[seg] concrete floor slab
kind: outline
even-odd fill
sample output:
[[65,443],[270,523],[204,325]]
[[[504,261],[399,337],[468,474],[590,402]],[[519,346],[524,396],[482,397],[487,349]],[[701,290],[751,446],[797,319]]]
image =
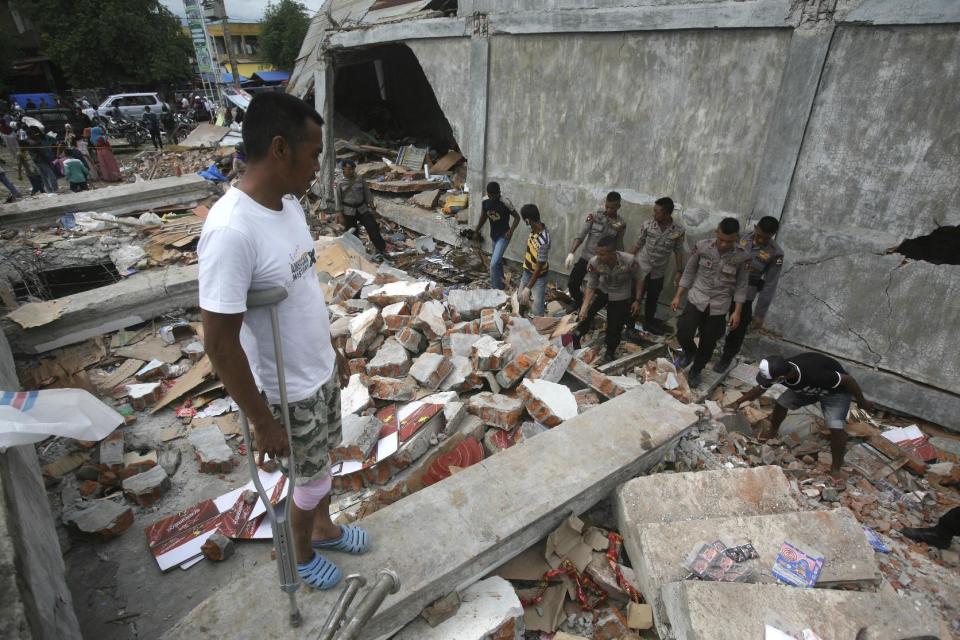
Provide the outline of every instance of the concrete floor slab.
[[[41,353],[144,322],[177,309],[189,309],[198,306],[198,265],[181,266],[177,265],[140,272],[113,284],[58,299],[66,302],[60,315],[46,324],[26,329],[8,319],[3,319],[0,323],[13,351],[26,354]],[[49,303],[30,303],[20,308],[38,305]]]
[[755,516],[738,516],[668,523],[648,523],[621,532],[641,590],[647,600],[654,608],[654,615],[658,625],[662,625],[665,619],[661,589],[666,584],[683,580],[690,573],[686,565],[688,556],[697,546],[719,540],[728,545],[752,543],[760,557],[745,563],[754,570],[758,582],[775,582],[770,572],[782,543],[786,541],[802,548],[809,548],[820,552],[825,559],[818,583],[820,587],[849,583],[871,585],[879,583],[879,571],[871,548],[859,523],[848,509],[841,508],[831,511],[798,512]]
[[0,226],[25,226],[55,222],[65,213],[88,211],[118,215],[147,211],[153,208],[180,205],[188,206],[218,192],[215,184],[195,174],[128,183],[75,193],[71,192],[37,198],[27,199],[5,205],[0,212]]
[[[604,497],[620,483],[650,468],[670,446],[698,420],[694,408],[677,401],[651,382],[622,395],[531,440],[515,446],[376,512],[361,522],[373,538],[373,550],[361,556],[330,554],[345,573],[360,573],[371,578],[382,566],[395,570],[403,581],[399,592],[388,598],[361,637],[376,638],[394,632],[418,615],[422,608],[453,590],[463,588],[541,539],[572,513],[580,513]],[[275,563],[265,562],[251,569],[246,576],[225,585],[177,624],[164,637],[237,638],[255,628],[260,636],[278,638],[314,638],[340,589],[325,592],[299,591],[304,626],[294,631],[287,626],[285,597],[279,590]]]
[[810,629],[824,639],[859,638],[858,631],[866,627],[869,640],[898,640],[921,637],[942,637],[939,618],[929,606],[891,595],[820,589],[801,589],[780,585],[768,585],[686,581],[667,584],[662,591],[671,624],[669,629],[658,628],[663,639],[676,638],[686,640],[763,640],[765,623],[799,637],[803,629]]
[[788,480],[780,467],[767,466],[754,468],[693,472],[639,477],[626,483],[617,490],[614,505],[621,531],[636,531],[641,524],[659,523],[741,515],[760,515],[796,511],[798,506],[792,494]]

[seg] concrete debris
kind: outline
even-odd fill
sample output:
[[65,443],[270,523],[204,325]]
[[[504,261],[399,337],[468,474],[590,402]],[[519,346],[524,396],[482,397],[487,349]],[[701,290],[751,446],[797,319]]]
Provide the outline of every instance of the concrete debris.
[[228,446],[222,433],[216,425],[209,426],[192,429],[188,434],[188,440],[194,448],[195,456],[199,464],[199,468],[202,473],[220,474],[230,472],[234,466],[235,458],[232,449]]
[[543,380],[524,380],[519,387],[519,394],[523,398],[526,409],[535,420],[548,427],[553,427],[579,414],[577,402],[569,388],[563,385]]
[[342,436],[340,447],[355,453],[354,459],[365,460],[376,446],[384,423],[374,416],[358,416],[354,414],[343,415],[341,426]]
[[496,340],[488,335],[482,335],[473,345],[471,349],[471,356],[474,368],[479,371],[498,371],[506,365],[512,355],[512,347],[507,343]]
[[123,534],[133,523],[134,519],[133,510],[129,507],[120,505],[110,500],[99,500],[86,507],[67,512],[63,515],[63,519],[66,524],[73,527],[79,532],[93,537],[101,542],[109,540]]
[[207,538],[200,549],[204,557],[211,561],[218,562],[225,560],[232,556],[235,551],[235,545],[232,539],[229,538],[221,533],[217,532]]
[[430,300],[423,303],[416,314],[416,322],[418,327],[423,329],[426,336],[431,339],[438,339],[445,335],[447,330],[447,317],[446,310],[441,302],[434,300]]
[[532,379],[541,379],[550,382],[559,382],[569,367],[573,359],[573,354],[567,349],[561,346],[551,345],[544,349],[544,350],[528,373],[528,377]]
[[374,356],[366,366],[366,372],[371,376],[380,376],[392,378],[401,378],[407,375],[411,367],[409,351],[398,339],[392,337],[385,340]]
[[[424,617],[409,624],[394,636],[394,640],[511,640],[524,637],[523,610],[519,599],[510,583],[500,577],[490,577],[475,583],[458,595],[455,591],[439,602],[448,601],[458,603],[449,616],[432,625],[426,615],[427,611],[436,605],[424,610]],[[449,611],[451,604],[445,605]]]
[[425,620],[430,627],[436,627],[441,623],[452,617],[457,611],[461,604],[460,594],[454,591],[425,608],[421,613],[421,617]]
[[419,383],[424,387],[430,389],[437,389],[441,383],[453,370],[453,366],[449,359],[440,354],[430,353],[424,353],[416,359],[410,369],[410,375]]
[[504,291],[493,289],[452,289],[447,296],[447,303],[458,315],[460,320],[471,320],[479,318],[482,310],[487,309],[496,309],[505,304],[508,298]]
[[171,486],[170,479],[162,466],[154,466],[148,470],[125,479],[122,483],[124,495],[143,507],[148,507],[156,503]]
[[418,390],[417,381],[413,378],[409,376],[401,378],[373,376],[369,378],[369,386],[368,388],[369,396],[377,400],[403,402],[408,402],[414,399]]
[[468,401],[467,405],[469,412],[479,417],[485,424],[505,430],[513,430],[518,424],[524,408],[522,400],[499,394],[495,394],[488,392],[483,392],[471,397]]
[[359,413],[368,408],[372,403],[370,393],[366,383],[367,378],[361,374],[354,374],[350,376],[347,387],[341,390],[341,411],[342,415]]

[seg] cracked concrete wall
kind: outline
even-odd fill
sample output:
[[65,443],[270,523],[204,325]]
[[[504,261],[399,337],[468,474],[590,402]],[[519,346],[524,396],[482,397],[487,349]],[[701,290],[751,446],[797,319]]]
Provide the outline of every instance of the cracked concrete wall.
[[411,50],[418,60],[439,104],[452,128],[454,136],[464,155],[469,159],[470,155],[466,148],[467,142],[466,130],[469,124],[468,119],[467,89],[465,81],[465,70],[469,65],[469,38],[439,38],[437,39],[412,40],[405,43]]
[[[535,6],[531,6],[530,0],[460,0],[458,7],[458,14],[462,16],[469,15],[474,12],[487,13],[506,13],[524,11],[545,11],[591,9],[620,8],[627,7],[665,6],[678,4],[676,0],[549,0],[537,2]],[[683,4],[689,5],[706,4],[718,4],[729,0],[684,0]]]
[[767,325],[793,342],[896,373],[954,393],[960,393],[960,361],[955,356],[957,330],[960,326],[960,267],[904,260],[902,256],[882,254],[906,238],[928,234],[938,225],[960,224],[960,118],[956,117],[960,96],[960,29],[956,25],[887,27],[838,27],[832,43],[783,216],[781,239],[788,256],[778,299],[773,306]]
[[[640,223],[651,215],[653,199],[668,194],[687,207],[718,211],[748,212],[771,111],[780,83],[790,30],[683,31],[519,36],[492,37],[487,135],[487,180],[498,180],[515,205],[534,201],[540,208],[553,237],[552,268],[558,270],[585,213],[596,209],[607,191],[618,190],[625,196],[624,214],[628,221],[627,242],[633,243]],[[522,242],[513,242],[507,255],[517,260],[522,254]]]

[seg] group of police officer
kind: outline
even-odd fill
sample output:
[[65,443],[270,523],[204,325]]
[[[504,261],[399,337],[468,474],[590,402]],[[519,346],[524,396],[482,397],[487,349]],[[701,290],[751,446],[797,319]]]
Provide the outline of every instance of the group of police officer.
[[711,238],[697,242],[684,266],[684,229],[673,221],[674,202],[669,198],[660,198],[655,202],[653,218],[642,223],[630,251],[624,251],[627,223],[619,213],[622,201],[620,194],[612,192],[606,196],[602,209],[587,214],[564,263],[571,270],[568,283],[569,292],[579,310],[578,337],[588,331],[597,312],[602,308],[607,308],[606,359],[613,359],[628,318],[642,316],[644,331],[660,335],[665,330],[655,317],[657,301],[663,289],[666,270],[672,255],[675,262],[674,285],[678,288],[670,306],[677,311],[685,294],[687,302],[677,323],[677,337],[683,351],[682,367],[691,366],[687,376],[691,386],[696,387],[726,325],[727,333],[721,357],[714,366],[715,371],[726,371],[741,347],[749,325],[759,329],[773,299],[783,262],[784,252],[774,240],[779,222],[769,215],[759,219],[751,231],[741,234],[739,222],[734,218],[723,218]]

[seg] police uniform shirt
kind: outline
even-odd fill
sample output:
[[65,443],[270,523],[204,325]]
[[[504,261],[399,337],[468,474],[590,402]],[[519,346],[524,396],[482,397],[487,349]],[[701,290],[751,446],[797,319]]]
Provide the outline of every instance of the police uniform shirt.
[[618,250],[624,250],[623,239],[626,226],[626,222],[619,214],[612,218],[607,216],[604,210],[600,210],[587,215],[583,224],[576,237],[583,245],[581,259],[588,260],[595,255],[597,246],[600,240],[605,237],[612,237],[616,239],[616,246]]
[[649,273],[651,279],[659,279],[664,277],[666,266],[671,255],[675,253],[682,253],[685,234],[684,229],[673,222],[663,229],[654,219],[642,223],[637,241],[638,249],[635,255],[644,273]]
[[784,258],[784,253],[781,247],[772,239],[764,246],[754,245],[754,230],[743,235],[739,243],[740,248],[747,252],[749,256],[749,286],[746,300],[757,300],[753,310],[753,316],[765,317],[773,298],[781,271]]
[[640,279],[641,273],[640,267],[634,256],[627,252],[617,251],[617,261],[612,265],[608,265],[601,262],[597,256],[590,259],[587,266],[586,283],[587,288],[598,289],[608,296],[609,301],[622,301],[630,298],[633,281]]
[[353,179],[349,180],[345,178],[340,179],[337,183],[341,206],[343,207],[345,215],[355,215],[358,213],[363,213],[371,201],[369,194],[369,189],[365,180],[355,176]]
[[723,255],[717,249],[715,239],[705,239],[696,244],[685,269],[679,286],[688,290],[688,302],[701,311],[709,307],[710,316],[726,314],[732,301],[742,303],[747,301],[749,255],[738,245]]

